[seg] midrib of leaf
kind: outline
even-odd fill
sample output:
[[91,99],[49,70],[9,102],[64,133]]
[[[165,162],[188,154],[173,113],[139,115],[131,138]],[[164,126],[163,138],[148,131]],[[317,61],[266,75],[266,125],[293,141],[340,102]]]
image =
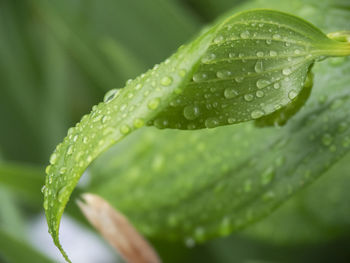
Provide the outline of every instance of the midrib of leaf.
[[[191,96],[192,90],[189,90],[187,85],[195,72],[200,71],[203,65],[200,59],[206,54],[212,51],[209,46],[211,42],[231,20],[243,16],[249,23],[249,16],[253,14],[258,16],[272,14],[277,16],[279,13],[263,10],[258,10],[252,12],[241,13],[212,28],[194,41],[181,49],[167,60],[133,81],[127,83],[126,87],[103,103],[95,106],[90,114],[83,117],[76,127],[69,130],[67,136],[62,144],[58,145],[50,160],[51,165],[47,167],[46,187],[44,191],[45,198],[44,205],[49,228],[55,242],[65,257],[69,261],[58,240],[59,223],[65,206],[82,173],[93,160],[112,145],[121,140],[128,134],[146,124],[150,125],[165,117],[169,118],[169,125],[164,127],[184,129],[190,129],[188,125],[195,123],[194,128],[199,129],[204,127],[204,121],[200,119],[195,121],[179,114],[179,108],[172,109],[167,106],[177,98],[187,99],[187,103],[197,103]],[[296,74],[296,78],[292,82],[284,84],[284,88],[295,88],[295,92],[300,92],[310,65],[313,61],[306,58],[295,70],[287,74],[280,72],[279,76]],[[256,206],[256,211],[260,211],[261,199],[255,202],[254,198],[246,198],[252,207]],[[284,106],[291,102],[294,98],[286,99],[278,95],[269,99],[282,100],[281,105]],[[225,109],[221,111],[209,112],[201,115],[208,118],[225,113]],[[325,36],[312,26],[310,31],[321,39]],[[246,121],[257,118],[252,115],[239,118],[236,122]],[[232,112],[233,117],[243,113],[245,105],[241,104],[242,112]],[[218,120],[212,127],[229,124]],[[190,212],[192,216],[199,212],[197,206]],[[281,17],[290,18],[290,23],[294,18],[282,13]],[[243,225],[235,221],[232,225],[236,228]],[[209,230],[207,236],[212,236],[215,230]],[[267,76],[269,71],[263,71],[261,76]],[[268,207],[273,207],[281,201],[276,201]],[[192,230],[187,225],[184,234]],[[308,23],[295,20],[299,23],[304,24],[308,27]],[[199,203],[203,200],[196,198]],[[324,50],[320,50],[321,55]],[[247,172],[242,170],[242,174]],[[267,206],[262,206],[264,210]]]

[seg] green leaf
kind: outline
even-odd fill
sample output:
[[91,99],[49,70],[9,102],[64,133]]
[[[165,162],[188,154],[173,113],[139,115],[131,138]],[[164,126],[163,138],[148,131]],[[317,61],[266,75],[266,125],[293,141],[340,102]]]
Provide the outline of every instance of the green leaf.
[[[305,21],[287,14],[268,10],[255,10],[237,14],[215,25],[189,44],[180,48],[176,53],[164,62],[134,80],[127,83],[123,90],[112,90],[106,94],[104,102],[94,107],[91,113],[83,117],[76,127],[69,130],[67,136],[51,156],[47,172],[44,206],[50,231],[56,244],[68,260],[59,243],[58,234],[60,219],[70,195],[86,167],[101,153],[133,131],[147,124],[160,128],[193,129],[212,128],[261,118],[277,111],[295,102],[303,89],[310,66],[316,61],[327,56],[344,56],[350,54],[350,45],[327,38],[321,31]],[[227,184],[219,187],[217,199],[224,201],[221,211],[224,214],[243,205],[247,207],[237,214],[237,222],[224,218],[220,232],[227,233],[253,220],[270,210],[292,193],[295,186],[290,186],[286,196],[283,180],[274,186],[276,192],[268,192],[255,203],[251,200],[275,177],[275,167],[266,167],[256,165],[255,169],[264,170],[256,190],[231,205],[226,202],[226,197],[236,189],[239,195],[239,186],[245,181],[248,192],[257,183],[253,180],[249,183],[242,179],[252,176],[251,171],[241,170],[235,185]],[[199,228],[194,228],[190,221],[175,231],[168,232],[168,236],[192,235],[195,230],[195,236],[200,240],[218,234],[218,225],[209,223],[221,217],[219,213],[215,218],[202,218],[196,223],[210,226],[206,234]],[[210,195],[208,190],[201,199],[195,197],[189,208],[181,195],[173,199],[169,204],[182,204],[177,221],[183,221],[197,216]],[[211,185],[206,179],[196,183],[196,177],[179,179],[171,183],[171,189],[187,187],[187,194],[194,195],[198,192],[192,188],[195,182],[197,190]],[[163,198],[159,198],[158,191],[154,191],[148,195],[148,202],[138,202],[138,211],[130,211],[128,215],[152,207],[156,208],[169,207]],[[233,129],[238,135],[242,128],[249,138],[245,143],[257,144],[262,140],[265,132],[238,125]],[[139,194],[124,203],[124,209],[134,207]],[[151,233],[157,234],[169,224],[163,220]],[[197,135],[204,134],[214,141],[218,134],[198,133],[193,133],[194,140],[198,139]],[[303,131],[291,139],[297,144],[306,135]],[[185,153],[189,144],[179,144],[176,152]],[[152,216],[143,219],[143,226],[152,225]],[[265,155],[265,160],[273,160],[277,158],[275,152]],[[251,162],[242,153],[242,168]],[[281,137],[278,141],[270,141],[279,149],[283,141]],[[251,154],[247,145],[240,145],[242,151]],[[226,174],[228,166],[223,165],[219,174]],[[164,185],[153,181],[156,188],[163,189]],[[222,146],[216,145],[210,153],[225,146],[226,140]],[[282,147],[292,150],[295,144],[289,144]],[[254,212],[259,216],[246,215],[247,209],[250,214]],[[232,139],[238,143],[241,138],[237,136]],[[296,158],[292,161],[293,166],[300,160]],[[162,148],[166,147],[167,139],[163,141]],[[264,149],[258,147],[255,152],[260,152]],[[326,105],[323,110],[328,110],[330,105]],[[275,200],[265,204],[270,198]],[[245,221],[238,217],[248,217]],[[224,131],[230,128],[220,128]],[[196,168],[202,170],[206,167]]]
[[38,166],[20,163],[10,162],[6,162],[2,161],[4,162],[0,162],[0,184],[5,187],[12,190],[23,197],[27,200],[31,200],[33,204],[34,203],[40,202],[42,198],[40,195],[40,190],[44,181],[44,170],[42,167]]

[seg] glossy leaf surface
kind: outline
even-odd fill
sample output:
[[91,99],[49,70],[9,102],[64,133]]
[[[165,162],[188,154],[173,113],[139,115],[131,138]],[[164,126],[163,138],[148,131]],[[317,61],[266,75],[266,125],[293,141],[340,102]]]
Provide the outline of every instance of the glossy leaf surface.
[[[318,59],[328,56],[342,56],[350,53],[349,44],[330,40],[315,27],[296,17],[275,11],[263,10],[255,10],[235,15],[217,24],[188,45],[184,46],[168,60],[134,80],[127,83],[123,90],[112,90],[106,94],[104,102],[94,107],[91,113],[85,116],[77,126],[69,130],[67,136],[51,156],[47,172],[44,206],[49,227],[56,245],[60,247],[58,239],[59,222],[68,199],[83,172],[92,161],[101,153],[133,131],[147,124],[162,128],[191,129],[211,128],[260,118],[279,110],[292,103],[303,89],[310,65]],[[266,193],[266,187],[276,175],[276,169],[283,173],[293,165],[300,165],[300,158],[293,159],[289,165],[283,165],[283,160],[277,161],[276,165],[255,164],[256,159],[251,157],[252,151],[262,154],[266,149],[266,144],[251,148],[263,139],[267,131],[253,129],[250,125],[237,125],[231,128],[221,128],[214,132],[194,132],[188,137],[192,139],[184,144],[177,143],[176,150],[181,155],[194,148],[188,148],[191,144],[208,136],[213,143],[220,130],[232,129],[233,135],[231,143],[235,144],[236,165],[252,165],[257,171],[261,171],[261,181],[254,180],[252,171],[245,169],[239,175],[234,184],[228,184],[210,175],[219,169],[212,164],[225,162],[220,158],[211,158],[213,152],[218,151],[227,144],[227,140],[210,145],[211,150],[199,146],[196,158],[203,157],[212,168],[207,170],[205,166],[196,168],[209,176],[197,180],[196,176],[182,176],[171,182],[170,190],[188,189],[171,199],[160,198],[158,190],[165,189],[160,175],[149,178],[137,178],[136,185],[142,184],[143,179],[154,188],[143,203],[136,200],[143,194],[135,194],[123,202],[119,200],[125,210],[132,209],[127,213],[138,225],[144,225],[143,232],[156,235],[168,228],[173,230],[168,232],[169,237],[180,236],[194,236],[200,240],[216,235],[228,233],[258,218],[281,202],[297,188],[298,179],[294,178],[290,186],[282,180]],[[301,131],[292,138],[290,144],[285,144],[282,137],[277,136],[271,140],[269,146],[294,151],[309,131]],[[209,202],[223,200],[223,205],[218,208],[219,212],[212,218],[204,214],[203,218],[197,218],[207,203],[212,210],[216,205]],[[235,193],[239,196],[243,182],[248,194],[230,203],[226,198],[230,194]],[[143,210],[148,211],[154,209],[156,212],[138,223],[138,216]],[[203,190],[214,184],[219,199],[210,200],[213,193]],[[280,154],[276,151],[265,155],[265,162],[275,160]],[[229,177],[230,165],[223,165],[218,174]],[[174,147],[167,153],[166,144],[168,140],[164,139],[161,152],[173,156]],[[179,165],[190,168],[190,159],[182,160],[180,156]],[[171,206],[183,204],[172,218]],[[242,131],[248,139],[243,144],[239,144]],[[125,184],[119,182],[129,192],[133,183]],[[226,215],[227,211],[234,211],[236,219]],[[157,219],[157,217],[164,219],[163,212],[170,216],[166,221]],[[300,177],[309,173],[302,167]],[[157,222],[157,228],[148,229],[152,223]],[[190,198],[195,202],[185,203],[189,196],[196,196]],[[122,190],[114,189],[114,193],[122,195]],[[133,210],[133,202],[138,202],[137,210]],[[182,133],[177,132],[174,137],[180,136],[177,140],[181,140]],[[219,233],[217,222],[222,217]],[[203,192],[200,199],[195,194],[199,192]],[[318,145],[314,150],[322,150],[322,146]],[[330,105],[326,104],[323,110],[330,109]],[[202,224],[209,229],[197,228]],[[192,224],[190,218],[199,219]],[[189,224],[177,224],[188,220]],[[303,152],[305,158],[310,152]],[[170,175],[172,171],[168,170],[166,176]],[[325,153],[322,158],[330,157]],[[290,134],[288,129],[283,131]]]

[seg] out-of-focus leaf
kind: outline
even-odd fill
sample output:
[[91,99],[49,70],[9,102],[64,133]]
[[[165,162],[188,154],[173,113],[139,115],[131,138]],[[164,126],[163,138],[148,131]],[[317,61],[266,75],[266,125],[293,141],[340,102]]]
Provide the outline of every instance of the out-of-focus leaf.
[[54,261],[46,257],[38,252],[27,243],[20,239],[16,238],[1,228],[0,229],[0,256],[4,256],[4,258],[6,263],[15,263],[32,262],[49,263],[53,263]]
[[5,187],[11,189],[26,199],[30,200],[34,203],[39,203],[42,199],[40,192],[40,190],[44,182],[44,169],[38,166],[26,164],[11,162],[0,162],[0,184]]
[[[168,55],[169,50],[177,48],[181,42],[187,40],[198,26],[198,22],[192,17],[184,15],[184,10],[178,5],[170,1],[162,1],[142,2],[133,0],[129,2],[105,0],[102,5],[94,1],[88,3],[82,2],[77,2],[75,7],[71,8],[70,1],[53,2],[42,0],[40,1],[32,1],[34,8],[56,38],[97,86],[104,91],[115,88],[122,88],[126,80],[134,77],[156,62]],[[82,8],[89,17],[85,26],[77,19],[81,14]],[[131,54],[132,58],[128,62],[120,53],[122,49]],[[131,70],[131,64],[137,66]],[[116,60],[111,63],[111,59]]]
[[15,199],[15,194],[11,192],[2,185],[0,187],[0,228],[5,229],[9,233],[17,237],[21,237],[24,232],[24,224],[21,212],[17,203]]
[[264,240],[278,244],[300,244],[322,242],[345,236],[350,232],[350,218],[349,195],[349,191],[350,179],[348,175],[348,167],[350,155],[348,155],[340,161],[312,185],[299,193],[292,198],[267,218],[251,226],[244,232],[247,236]]
[[246,1],[247,2],[246,0],[180,0],[183,2],[194,9],[205,21],[211,21],[216,18],[220,15],[228,10],[230,10],[234,7]]
[[[268,10],[255,10],[230,17],[217,24],[188,45],[183,47],[169,59],[128,84],[124,90],[112,90],[106,94],[104,102],[93,108],[91,115],[86,115],[76,127],[69,130],[68,135],[51,156],[47,172],[44,206],[50,231],[56,244],[68,260],[59,243],[58,236],[59,222],[68,199],[83,171],[97,156],[131,132],[146,124],[164,128],[191,129],[211,128],[260,118],[292,103],[302,89],[311,64],[324,56],[344,56],[350,54],[350,44],[331,40],[315,27],[303,20],[287,14]],[[148,179],[137,178],[137,185],[143,182],[140,192],[125,200],[119,201],[122,208],[146,233],[158,236],[194,238],[200,240],[229,232],[261,217],[279,204],[300,187],[300,178],[311,180],[330,165],[314,167],[314,162],[324,159],[335,160],[348,150],[339,150],[337,155],[326,152],[313,160],[309,151],[290,159],[286,165],[280,154],[292,152],[305,140],[305,134],[315,131],[315,138],[326,135],[315,130],[319,125],[312,122],[307,129],[301,129],[307,118],[316,113],[312,111],[306,111],[306,117],[293,123],[289,129],[282,130],[282,135],[271,138],[268,147],[276,147],[275,151],[265,154],[263,162],[256,159],[268,145],[259,143],[265,134],[261,130],[238,126],[233,129],[237,135],[231,139],[235,146],[237,161],[233,167],[222,160],[223,167],[209,170],[205,167],[194,166],[191,158],[175,160],[167,169],[166,177],[173,173],[171,169],[181,164],[201,171],[206,168],[206,176],[197,182],[195,175],[190,178],[182,176],[171,182],[171,187],[167,192],[169,198],[158,198],[168,179],[156,173]],[[171,146],[171,157],[176,152],[181,155],[188,151],[188,146],[199,140],[200,133],[193,133],[187,136],[193,140],[182,145],[179,133],[175,135],[176,147]],[[203,132],[203,136],[209,136],[210,143],[205,151],[199,149],[208,163],[219,160],[209,157],[221,144],[213,133]],[[212,187],[217,182],[214,193],[224,204],[218,208],[212,203],[199,219],[198,214],[206,208],[213,192],[204,190]],[[344,114],[328,103],[318,110],[320,115],[327,116],[335,110],[339,119]],[[295,177],[290,179],[282,177],[278,180],[273,180],[276,174],[291,173],[288,168],[299,165],[300,170]],[[311,150],[322,152],[327,144],[310,144]],[[162,144],[163,159],[167,159],[168,150],[165,139]],[[232,185],[233,176],[227,177],[230,169],[240,171]],[[309,164],[300,165],[300,156],[310,156]],[[228,193],[236,193],[236,202],[227,202]],[[123,185],[124,189],[133,189],[135,181]],[[238,143],[243,139],[238,135],[243,131],[247,137],[243,144]],[[219,170],[220,179],[207,175]],[[256,157],[252,158],[247,142],[257,147],[249,146]],[[245,169],[250,164],[257,173],[252,174],[251,170]],[[181,194],[170,200],[173,191]],[[344,138],[340,135],[334,141]],[[228,211],[235,211],[234,216]],[[348,99],[344,96],[342,103]],[[148,194],[149,188],[154,189]],[[122,188],[117,194],[123,193]]]

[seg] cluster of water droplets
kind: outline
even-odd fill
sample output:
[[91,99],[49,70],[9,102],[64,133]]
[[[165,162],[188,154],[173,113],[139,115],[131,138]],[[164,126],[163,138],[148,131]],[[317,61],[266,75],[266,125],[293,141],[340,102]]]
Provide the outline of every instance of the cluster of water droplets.
[[309,39],[300,33],[284,27],[273,21],[265,21],[260,19],[259,21],[250,22],[246,20],[233,20],[220,30],[201,59],[201,64],[193,75],[191,80],[184,90],[175,100],[171,102],[167,112],[174,112],[172,118],[164,114],[155,119],[153,124],[159,128],[193,129],[210,128],[260,118],[271,113],[292,102],[297,96],[302,88],[308,68],[315,58],[309,54],[310,44],[306,44]]

